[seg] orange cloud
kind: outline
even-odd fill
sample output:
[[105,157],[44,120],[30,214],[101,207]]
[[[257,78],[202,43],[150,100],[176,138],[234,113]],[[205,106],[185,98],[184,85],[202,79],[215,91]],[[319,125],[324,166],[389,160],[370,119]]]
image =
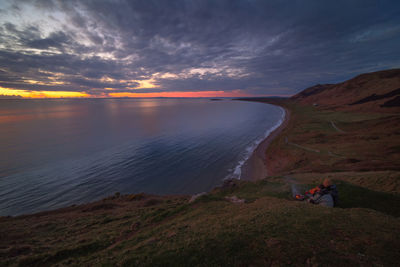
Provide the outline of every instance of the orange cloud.
[[68,98],[86,97],[90,97],[90,95],[86,93],[82,92],[64,91],[32,91],[26,90],[12,89],[0,87],[0,95],[11,96],[20,96],[26,98]]

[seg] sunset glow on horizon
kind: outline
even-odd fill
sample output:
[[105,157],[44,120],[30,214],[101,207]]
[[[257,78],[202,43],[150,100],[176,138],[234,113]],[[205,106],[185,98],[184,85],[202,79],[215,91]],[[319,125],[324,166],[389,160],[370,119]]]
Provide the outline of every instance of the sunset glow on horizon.
[[35,91],[25,90],[11,89],[0,87],[0,96],[7,96],[11,98],[13,97],[32,98],[76,98],[89,97],[90,95],[86,93],[82,92],[64,91]]
[[111,97],[206,97],[210,98],[215,97],[249,97],[250,95],[244,93],[238,90],[238,91],[227,92],[223,91],[214,91],[192,92],[166,92],[144,93],[136,93],[132,92],[132,93],[127,92],[121,93],[109,93],[110,98]]
[[203,98],[224,97],[250,97],[252,96],[245,93],[240,90],[235,90],[230,92],[220,91],[180,92],[160,92],[148,93],[126,92],[104,93],[100,95],[94,96],[88,94],[83,92],[65,91],[36,91],[20,90],[4,88],[0,87],[0,95],[5,96],[11,97],[34,98],[36,99],[41,98],[106,98],[110,97],[115,98],[131,98],[146,97],[150,98],[155,97],[161,97],[184,98],[198,98],[205,97]]

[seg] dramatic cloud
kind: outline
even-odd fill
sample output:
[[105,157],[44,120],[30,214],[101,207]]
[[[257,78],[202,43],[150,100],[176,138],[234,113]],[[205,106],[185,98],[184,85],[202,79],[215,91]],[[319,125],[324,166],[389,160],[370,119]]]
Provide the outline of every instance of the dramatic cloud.
[[44,96],[49,92],[78,92],[76,96],[115,96],[136,93],[203,92],[208,96],[212,91],[222,95],[289,95],[316,83],[337,82],[360,73],[390,68],[400,67],[400,1],[311,1],[245,0],[153,1],[149,0],[135,1],[44,0],[30,1],[21,1],[0,2],[0,94],[17,95],[21,92],[35,92]]

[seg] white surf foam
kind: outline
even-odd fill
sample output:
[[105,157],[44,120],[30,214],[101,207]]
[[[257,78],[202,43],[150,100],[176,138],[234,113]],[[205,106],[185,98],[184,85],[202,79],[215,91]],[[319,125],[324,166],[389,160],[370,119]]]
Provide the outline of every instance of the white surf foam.
[[243,157],[239,161],[238,163],[233,170],[233,172],[224,179],[227,179],[232,178],[241,179],[242,169],[242,168],[245,163],[256,149],[261,142],[266,138],[283,123],[284,119],[285,119],[286,113],[285,109],[279,107],[282,112],[282,115],[278,122],[266,131],[263,137],[256,140],[249,146],[247,147]]

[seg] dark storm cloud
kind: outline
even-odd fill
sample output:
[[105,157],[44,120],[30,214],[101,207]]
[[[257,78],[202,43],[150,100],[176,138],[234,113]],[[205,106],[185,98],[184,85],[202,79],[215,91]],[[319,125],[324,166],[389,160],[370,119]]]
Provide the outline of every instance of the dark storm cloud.
[[67,44],[71,41],[70,40],[66,34],[60,31],[58,32],[51,33],[49,37],[30,40],[25,44],[27,47],[39,49],[57,48],[61,49],[64,45],[69,45]]
[[[316,83],[337,82],[360,73],[388,68],[400,67],[400,15],[400,2],[396,1],[250,1],[227,0],[223,1],[58,1],[43,0],[39,1],[14,1],[8,11],[1,7],[2,13],[13,12],[25,16],[24,8],[31,7],[37,14],[37,20],[30,23],[3,20],[0,31],[0,86],[11,88],[42,90],[66,90],[90,92],[94,89],[97,93],[106,88],[114,88],[115,92],[130,91],[142,80],[150,79],[158,88],[140,89],[140,92],[171,91],[242,90],[251,94],[290,94]],[[27,84],[26,80],[40,81],[42,85]]]

